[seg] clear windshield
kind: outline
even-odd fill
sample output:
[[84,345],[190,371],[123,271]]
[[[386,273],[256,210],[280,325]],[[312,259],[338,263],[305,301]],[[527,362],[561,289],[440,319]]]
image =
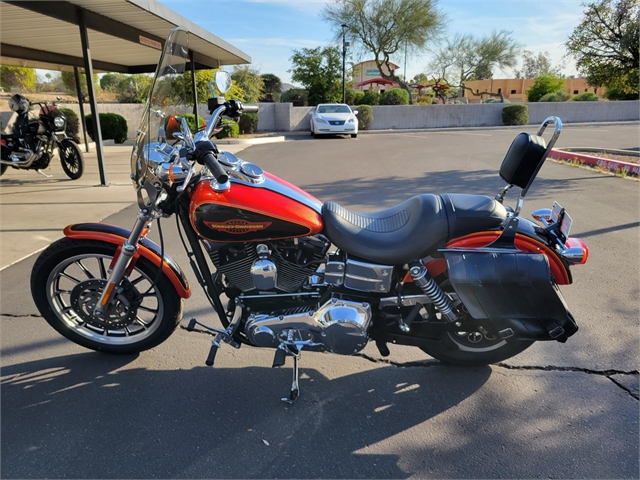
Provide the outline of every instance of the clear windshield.
[[318,109],[318,113],[351,113],[351,111],[349,107],[344,105],[330,105],[326,106],[319,106]]
[[[193,111],[193,99],[191,85],[184,74],[189,57],[189,36],[186,30],[176,27],[169,34],[159,61],[133,149],[131,161],[132,180],[138,193],[139,203],[142,208],[155,198],[153,184],[157,181],[149,162],[162,160],[162,153],[171,150],[165,143],[173,144],[176,140],[172,134],[180,129],[176,116],[181,116]],[[143,202],[141,194],[145,191]]]

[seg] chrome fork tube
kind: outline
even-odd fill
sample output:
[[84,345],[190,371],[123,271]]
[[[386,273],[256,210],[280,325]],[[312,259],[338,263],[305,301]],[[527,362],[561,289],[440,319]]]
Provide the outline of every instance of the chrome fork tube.
[[453,310],[451,302],[448,297],[444,294],[423,264],[416,262],[410,265],[410,274],[415,284],[419,286],[424,293],[429,297],[434,305],[449,322],[455,322],[459,319]]
[[138,214],[135,224],[128,239],[124,241],[118,257],[114,266],[109,273],[105,288],[94,311],[94,315],[100,319],[104,315],[105,311],[110,302],[116,287],[121,281],[123,277],[130,260],[138,249],[138,243],[144,229],[153,218],[146,210],[141,210]]

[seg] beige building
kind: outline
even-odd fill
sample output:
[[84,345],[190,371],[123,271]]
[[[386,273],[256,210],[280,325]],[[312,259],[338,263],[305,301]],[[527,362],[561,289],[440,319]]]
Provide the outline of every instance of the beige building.
[[[475,92],[480,92],[487,91],[495,93],[502,93],[505,99],[518,102],[526,102],[527,98],[526,91],[532,87],[534,83],[535,79],[486,79],[466,82],[466,86],[470,88]],[[588,91],[595,92],[601,99],[603,95],[603,91],[601,87],[595,89],[587,84],[586,79],[582,78],[567,78],[565,82],[565,86],[564,90],[571,95],[575,95]],[[479,103],[482,98],[473,96],[467,91],[464,96],[468,97],[469,103]],[[484,98],[489,97],[485,94]]]
[[[369,85],[365,85],[361,87],[355,87],[355,85],[361,82],[378,78],[382,78],[380,72],[374,60],[370,60],[359,63],[353,67],[353,88],[357,91],[366,91],[372,89],[378,91],[393,88],[388,85],[381,85],[373,83]],[[391,67],[396,70],[400,68],[398,65],[391,63]],[[390,73],[385,71],[386,75]]]

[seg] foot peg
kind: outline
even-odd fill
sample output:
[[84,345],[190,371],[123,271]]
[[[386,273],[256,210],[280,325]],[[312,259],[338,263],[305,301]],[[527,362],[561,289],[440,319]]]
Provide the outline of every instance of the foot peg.
[[203,333],[207,333],[211,335],[215,335],[207,358],[205,362],[206,366],[213,366],[216,355],[221,346],[221,342],[226,343],[237,349],[239,349],[241,345],[233,339],[236,330],[239,323],[237,322],[231,323],[226,330],[219,329],[211,327],[198,321],[193,317],[189,322],[186,328],[187,331],[192,332],[196,330],[196,326],[199,326],[205,329]]
[[286,357],[287,353],[284,349],[280,348],[278,348],[275,353],[272,368],[280,367],[285,365]]

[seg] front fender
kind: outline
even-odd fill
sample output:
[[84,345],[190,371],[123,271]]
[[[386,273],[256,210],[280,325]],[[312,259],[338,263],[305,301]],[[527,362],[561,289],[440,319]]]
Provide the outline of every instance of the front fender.
[[[190,297],[192,292],[188,281],[181,267],[164,251],[164,262],[161,262],[161,248],[154,242],[144,237],[139,240],[137,254],[145,258],[158,267],[162,264],[162,270],[171,282],[180,296],[185,299]],[[67,226],[64,230],[64,235],[70,238],[104,241],[116,245],[121,246],[123,243],[131,234],[130,230],[108,224],[96,223],[86,223]]]

